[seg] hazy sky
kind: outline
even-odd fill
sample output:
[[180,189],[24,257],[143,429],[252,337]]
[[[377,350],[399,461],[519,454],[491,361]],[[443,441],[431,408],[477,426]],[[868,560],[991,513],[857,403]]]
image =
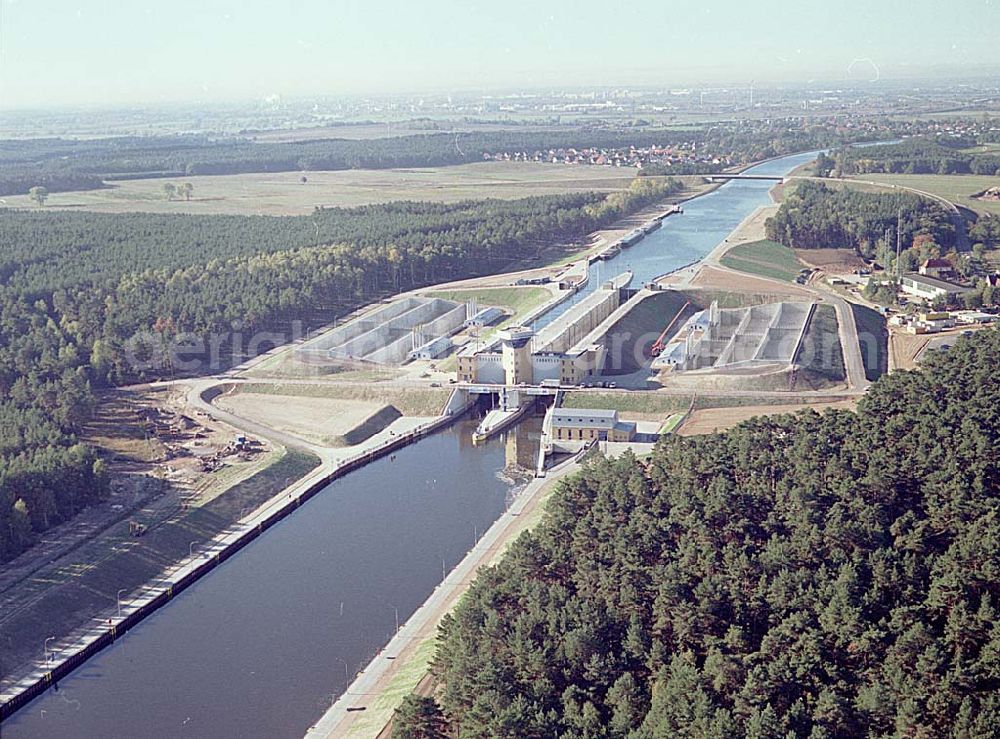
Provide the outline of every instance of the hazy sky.
[[1000,67],[1000,0],[793,0],[637,0],[633,2],[581,0],[504,0],[452,2],[421,0],[0,0],[0,107],[91,103],[101,105],[135,102],[224,100],[284,95],[479,89],[560,85],[679,85],[708,82],[840,80],[873,76],[872,62],[884,79],[911,76],[930,66],[947,65],[959,71],[989,64]]

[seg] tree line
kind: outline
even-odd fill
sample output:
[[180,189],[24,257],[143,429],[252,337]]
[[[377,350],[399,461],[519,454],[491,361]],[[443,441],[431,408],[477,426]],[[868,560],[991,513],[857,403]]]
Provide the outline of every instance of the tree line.
[[418,134],[365,140],[329,139],[277,143],[256,141],[246,137],[215,138],[199,135],[136,137],[113,137],[89,140],[41,139],[0,141],[0,196],[26,193],[32,186],[43,186],[50,192],[100,188],[106,180],[273,172],[442,166],[482,161],[488,155],[506,152],[535,152],[570,148],[606,150],[678,145],[719,154],[740,164],[794,152],[840,145],[872,136],[870,132],[839,130],[835,125],[803,124],[787,121],[752,121],[693,129],[567,127],[556,130],[509,130]]
[[393,737],[751,738],[794,737],[817,739],[866,736],[993,737],[1000,735],[1000,520],[996,514],[1000,493],[1000,379],[995,370],[1000,332],[987,330],[961,340],[946,354],[931,353],[922,369],[880,377],[854,411],[834,410],[752,419],[721,435],[664,438],[646,461],[627,454],[616,460],[597,459],[558,485],[541,524],[518,539],[496,566],[483,569],[453,613],[443,619],[432,665],[440,684],[435,697],[409,698],[396,716]]
[[207,371],[213,343],[220,354],[248,351],[247,340],[257,331],[283,331],[293,320],[317,324],[389,294],[446,280],[500,272],[516,261],[532,259],[551,244],[578,238],[681,189],[678,181],[641,180],[626,191],[605,195],[592,193],[446,204],[401,202],[348,209],[321,209],[308,216],[285,217],[0,211],[0,561],[6,561],[28,547],[40,533],[107,494],[104,465],[79,440],[101,386],[166,377],[190,370],[159,349],[172,344],[190,347],[182,359]]
[[870,193],[846,187],[836,188],[814,181],[803,181],[788,195],[778,210],[765,224],[767,238],[794,248],[852,248],[865,257],[884,257],[879,248],[895,247],[897,227],[903,249],[933,242],[939,249],[952,247],[955,242],[955,227],[950,215],[941,204],[916,195],[904,193]]
[[[274,143],[242,138],[215,139],[205,136],[120,137],[82,141],[55,139],[0,141],[0,196],[25,193],[31,186],[43,186],[52,192],[103,187],[103,181],[154,177],[175,178],[197,175],[221,175],[264,172],[343,170],[455,165],[481,161],[489,152],[545,150],[562,147],[584,147],[613,148],[651,145],[677,135],[656,131],[574,128],[555,131],[501,131],[466,133],[432,133],[362,140],[332,139]],[[701,131],[684,131],[684,140],[701,141]]]
[[958,147],[967,142],[972,147],[976,142],[934,139],[929,137],[914,137],[898,143],[858,148],[843,148],[834,153],[835,167],[841,175],[876,173],[905,174],[957,174],[1000,175],[1000,155],[963,151]]

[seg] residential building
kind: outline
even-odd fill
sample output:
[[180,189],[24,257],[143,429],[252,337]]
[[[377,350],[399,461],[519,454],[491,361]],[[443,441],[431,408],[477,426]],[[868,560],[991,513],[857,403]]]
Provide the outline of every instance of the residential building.
[[919,268],[919,274],[930,277],[941,279],[947,279],[954,276],[954,269],[950,261],[940,258],[932,258],[926,260]]

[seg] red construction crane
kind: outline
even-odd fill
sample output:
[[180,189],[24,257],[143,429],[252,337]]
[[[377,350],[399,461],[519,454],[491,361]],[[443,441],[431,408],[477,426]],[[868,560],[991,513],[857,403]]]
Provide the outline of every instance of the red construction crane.
[[664,339],[673,326],[683,314],[690,304],[690,301],[687,301],[678,312],[672,320],[666,327],[660,335],[656,342],[652,346],[650,350],[652,356],[654,357],[659,355],[665,347]]

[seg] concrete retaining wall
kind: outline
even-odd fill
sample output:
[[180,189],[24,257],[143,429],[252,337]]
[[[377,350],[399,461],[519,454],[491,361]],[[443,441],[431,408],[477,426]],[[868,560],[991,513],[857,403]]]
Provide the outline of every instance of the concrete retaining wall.
[[325,351],[349,341],[371,330],[377,326],[413,308],[419,301],[415,298],[405,298],[380,307],[366,313],[360,317],[331,330],[302,346],[301,350],[318,351]]
[[[466,316],[465,305],[439,299],[405,298],[393,304],[393,311],[378,311],[375,315],[352,322],[359,325],[337,329],[340,333],[331,340],[325,337],[324,343],[328,348],[330,356],[337,358],[355,358],[373,362],[398,364],[404,362],[413,348],[411,333],[415,327],[421,326],[428,340],[449,334],[461,326]],[[336,343],[338,338],[347,340]]]
[[619,306],[619,290],[599,290],[588,296],[539,333],[535,339],[534,352],[565,353],[607,318]]

